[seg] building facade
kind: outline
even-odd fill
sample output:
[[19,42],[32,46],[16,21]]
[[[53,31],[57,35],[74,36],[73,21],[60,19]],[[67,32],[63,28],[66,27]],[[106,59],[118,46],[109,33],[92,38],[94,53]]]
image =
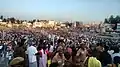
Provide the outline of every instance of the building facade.
[[120,31],[120,23],[118,23],[117,26],[117,31]]

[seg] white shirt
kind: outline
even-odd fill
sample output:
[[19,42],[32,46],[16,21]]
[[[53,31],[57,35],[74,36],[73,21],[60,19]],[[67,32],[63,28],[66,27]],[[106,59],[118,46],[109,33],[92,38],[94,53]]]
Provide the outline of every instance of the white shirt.
[[0,46],[0,48],[1,50],[3,46]]
[[39,67],[48,67],[46,66],[47,62],[47,55],[46,51],[44,55],[44,50],[42,48],[41,53],[42,51],[42,57],[40,57],[40,62],[41,62]]
[[53,52],[53,46],[51,44],[49,52]]
[[16,43],[18,42],[14,41],[16,45],[18,44]]
[[108,52],[112,57],[112,55],[114,52],[114,50],[108,50]]
[[33,46],[29,46],[31,47],[28,47],[27,52],[30,64],[31,63],[38,61],[37,60],[35,54],[37,53],[37,49]]
[[112,55],[112,59],[114,62],[114,57],[117,56],[119,56],[120,58],[120,53],[115,53],[113,54]]

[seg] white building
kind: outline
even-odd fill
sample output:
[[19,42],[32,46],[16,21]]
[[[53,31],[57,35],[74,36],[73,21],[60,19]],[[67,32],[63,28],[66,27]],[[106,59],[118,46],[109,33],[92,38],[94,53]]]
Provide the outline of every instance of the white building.
[[27,23],[27,27],[30,27],[32,24],[31,23]]
[[27,22],[23,21],[25,22],[22,22],[23,25],[27,25]]
[[51,27],[56,26],[57,22],[53,20],[48,20],[50,21],[44,20],[39,21],[41,22],[34,22],[33,25],[34,29],[36,27]]
[[106,32],[106,30],[112,30],[111,25],[112,24],[107,24],[101,23],[100,26],[101,29],[99,30],[102,32]]
[[36,27],[42,27],[43,26],[43,22],[34,22],[33,25],[34,29]]
[[12,24],[10,23],[6,25],[9,27],[12,28]]
[[117,26],[117,31],[120,31],[120,23],[118,23]]
[[64,24],[59,25],[62,27],[63,27],[67,26]]
[[2,19],[0,19],[0,22],[2,22]]
[[50,27],[51,25],[51,27],[56,25],[58,23],[56,21],[52,20],[50,20],[48,24]]
[[105,28],[111,28],[111,24],[104,24]]
[[5,22],[0,22],[0,24],[4,25],[8,24]]
[[73,24],[73,27],[80,27],[78,26],[83,25],[83,23],[79,21],[75,21]]

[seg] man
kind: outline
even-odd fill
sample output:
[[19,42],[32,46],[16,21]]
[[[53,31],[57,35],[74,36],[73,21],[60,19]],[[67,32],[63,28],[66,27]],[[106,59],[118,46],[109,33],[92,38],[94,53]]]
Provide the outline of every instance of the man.
[[49,52],[51,52],[52,54],[54,47],[51,43],[50,47]]
[[4,47],[5,49],[3,41],[1,41],[0,48],[0,63],[2,60],[3,62],[5,58],[5,54]]
[[112,60],[114,64],[116,64],[120,63],[120,57],[119,48],[120,47],[116,46],[114,48],[114,53],[112,55]]
[[55,55],[52,60],[52,64],[57,65],[57,67],[63,67],[65,58],[64,55],[63,51],[63,47],[61,46],[59,46],[57,50],[58,51]]
[[0,58],[2,54],[2,49],[3,47],[0,43]]
[[103,66],[107,66],[107,64],[111,64],[112,63],[112,59],[110,54],[108,52],[109,48],[110,47],[106,45],[104,46],[105,50],[100,54],[100,59],[99,59],[101,63]]
[[88,64],[84,64],[87,66],[85,67],[102,67],[101,63],[97,58],[98,51],[97,53],[96,49],[93,49],[92,52],[92,56],[87,59],[86,62]]
[[97,56],[98,54],[97,59],[100,60],[101,60],[100,56],[104,50],[104,43],[97,43],[97,46],[95,48],[98,53]]
[[7,45],[4,41],[3,46],[3,52],[5,58],[6,56],[6,52],[7,54],[6,50],[7,52]]
[[69,52],[65,52],[64,54],[65,58],[64,65],[63,67],[73,67],[72,62],[72,58],[70,53]]
[[29,67],[37,67],[37,62],[36,55],[35,55],[37,52],[37,50],[35,46],[31,45],[29,45],[31,46],[27,48],[27,52],[29,61]]
[[99,52],[103,52],[104,50],[104,43],[97,43],[96,50]]
[[88,53],[86,48],[86,44],[85,43],[81,43],[80,46],[81,46],[79,50],[77,51],[76,58],[76,66],[82,66],[84,61],[86,58]]
[[25,58],[25,50],[23,48],[23,43],[22,45],[19,41],[18,44],[18,45],[15,49],[13,55],[15,57],[21,57]]

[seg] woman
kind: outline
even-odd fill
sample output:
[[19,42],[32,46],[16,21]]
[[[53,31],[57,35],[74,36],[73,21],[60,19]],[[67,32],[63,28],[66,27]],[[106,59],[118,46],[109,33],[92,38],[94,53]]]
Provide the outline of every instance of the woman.
[[44,45],[44,47],[40,49],[42,50],[39,50],[40,59],[39,60],[39,67],[47,67],[47,55],[48,51],[46,51],[46,47]]

